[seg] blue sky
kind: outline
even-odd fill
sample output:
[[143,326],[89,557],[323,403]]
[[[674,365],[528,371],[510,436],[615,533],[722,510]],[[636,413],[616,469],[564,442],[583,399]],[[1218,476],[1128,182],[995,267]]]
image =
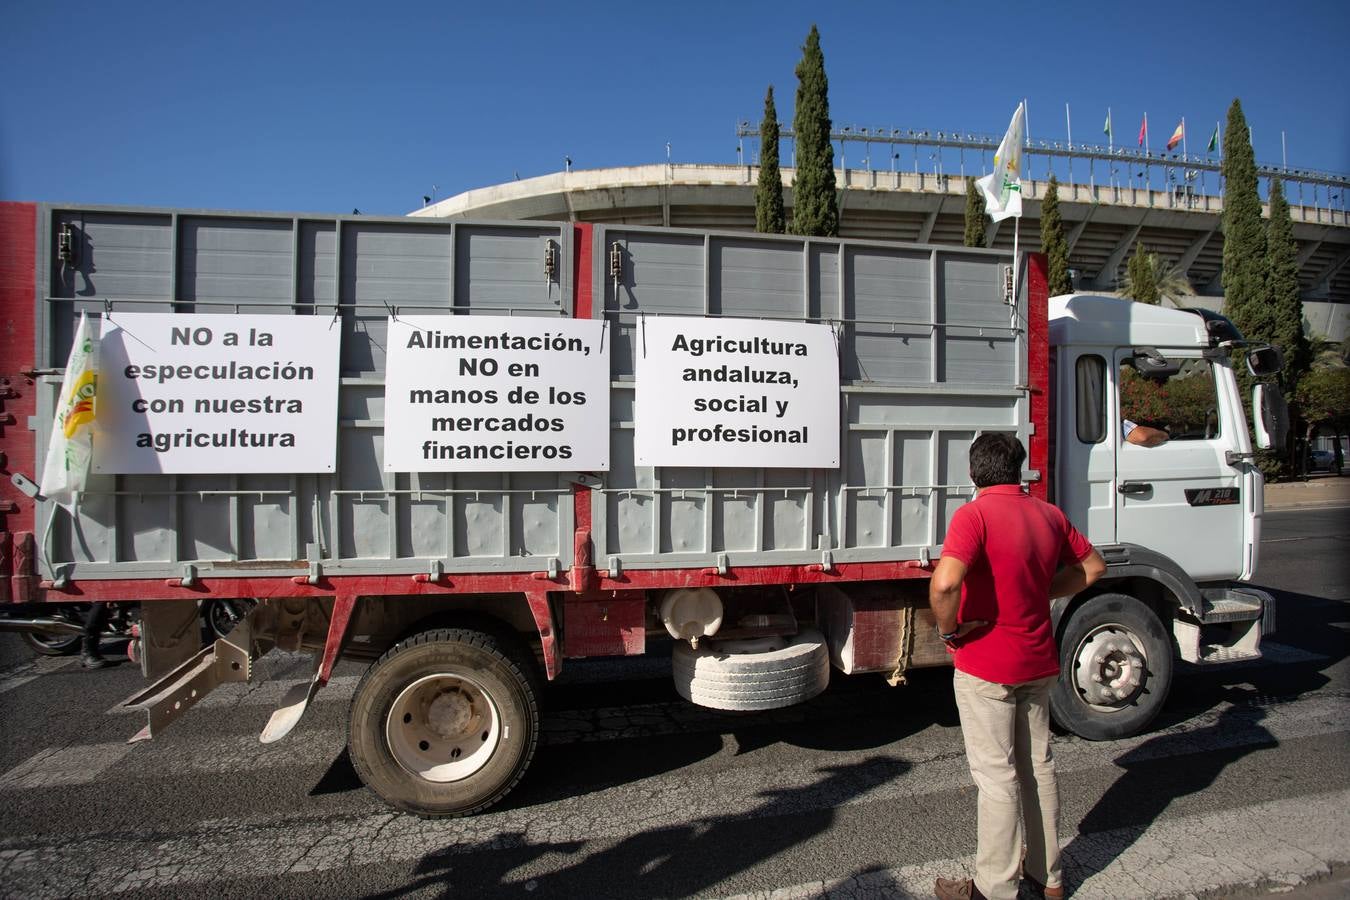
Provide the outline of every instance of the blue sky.
[[[1113,108],[1116,142],[1132,146],[1145,110],[1155,150],[1185,115],[1191,151],[1199,151],[1235,96],[1242,99],[1259,161],[1280,163],[1283,130],[1291,167],[1350,173],[1350,95],[1343,62],[1350,7],[1344,0],[1249,2],[912,3],[690,2],[660,4],[391,2],[264,3],[46,2],[8,0],[0,24],[0,199],[341,213],[403,214],[434,190],[439,199],[473,188],[559,171],[568,155],[578,169],[663,162],[668,141],[675,162],[735,163],[737,120],[759,121],[766,85],[775,85],[780,119],[790,121],[800,47],[813,21],[821,28],[834,124],[1002,133],[1018,100],[1027,97],[1031,138],[1065,139],[1065,103],[1070,104],[1075,142],[1101,142],[1106,108]],[[862,152],[849,146],[850,166]]]

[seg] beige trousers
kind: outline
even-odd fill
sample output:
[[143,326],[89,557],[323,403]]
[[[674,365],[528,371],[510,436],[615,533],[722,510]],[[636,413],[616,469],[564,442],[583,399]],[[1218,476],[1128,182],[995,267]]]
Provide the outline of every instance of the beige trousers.
[[954,687],[970,770],[978,791],[978,836],[975,884],[989,900],[1014,900],[1018,893],[1023,847],[1025,843],[1025,874],[1050,887],[1062,884],[1058,830],[1059,800],[1049,732],[1049,693],[1055,677],[1014,685],[995,684],[957,670],[954,676]]

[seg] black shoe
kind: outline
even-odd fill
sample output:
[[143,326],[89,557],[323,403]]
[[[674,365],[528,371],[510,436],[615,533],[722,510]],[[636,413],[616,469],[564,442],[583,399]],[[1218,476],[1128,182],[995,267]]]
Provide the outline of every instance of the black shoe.
[[87,669],[96,669],[113,666],[114,662],[103,657],[98,652],[84,652],[81,656],[81,665]]

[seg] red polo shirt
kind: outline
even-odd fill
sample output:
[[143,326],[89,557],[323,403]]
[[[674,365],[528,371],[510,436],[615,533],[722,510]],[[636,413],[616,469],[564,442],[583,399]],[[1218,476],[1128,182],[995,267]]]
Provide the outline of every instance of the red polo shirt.
[[984,680],[1004,684],[1016,684],[1059,674],[1058,655],[1049,615],[1049,584],[1059,568],[1081,561],[1092,552],[1092,545],[1072,526],[1060,510],[1023,492],[1020,485],[998,485],[980,489],[976,499],[957,510],[948,529],[942,555],[955,558],[967,565],[958,617],[959,622],[988,620],[993,626],[976,630],[960,642],[954,654],[954,667]]

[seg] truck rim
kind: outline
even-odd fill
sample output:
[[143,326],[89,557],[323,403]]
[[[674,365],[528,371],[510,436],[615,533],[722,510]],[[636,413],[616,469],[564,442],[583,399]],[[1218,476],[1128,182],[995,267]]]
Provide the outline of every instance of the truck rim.
[[1147,661],[1144,649],[1138,638],[1125,626],[1113,623],[1101,625],[1089,632],[1080,642],[1074,655],[1074,677],[1078,692],[1088,705],[1107,710],[1119,710],[1130,704],[1143,685],[1147,669]]
[[482,769],[491,758],[501,740],[501,716],[490,695],[474,680],[459,675],[435,674],[417,679],[403,689],[391,705],[386,724],[386,734],[392,757],[409,773],[431,782],[446,783],[466,779]]

